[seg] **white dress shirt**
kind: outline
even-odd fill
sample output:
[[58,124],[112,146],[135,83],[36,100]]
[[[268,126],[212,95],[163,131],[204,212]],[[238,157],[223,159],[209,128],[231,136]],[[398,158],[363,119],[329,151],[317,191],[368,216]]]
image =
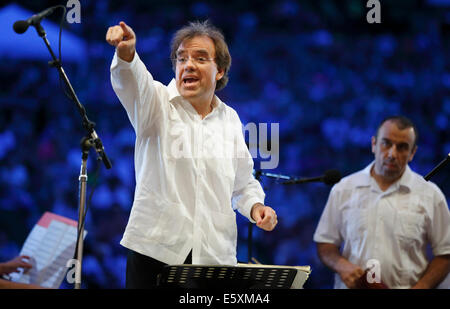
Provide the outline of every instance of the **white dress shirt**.
[[214,95],[212,112],[202,119],[190,103],[181,97],[173,79],[167,87],[154,79],[136,53],[131,63],[121,60],[115,53],[111,66],[111,80],[113,88],[125,109],[136,134],[135,151],[135,163],[136,185],[134,200],[126,230],[120,243],[127,248],[169,264],[179,264],[183,262],[192,248],[192,264],[236,264],[237,229],[235,213],[235,209],[254,223],[250,215],[251,207],[258,202],[263,204],[265,196],[260,184],[253,176],[253,161],[244,140],[241,122],[236,112]]
[[[383,192],[370,174],[372,163],[363,170],[346,177],[332,188],[329,198],[314,235],[314,241],[321,243],[332,243],[341,248],[341,255],[364,270],[368,267],[368,261],[374,259],[379,261],[381,281],[391,288],[411,288],[423,275],[429,262],[427,258],[427,244],[430,244],[434,256],[450,254],[450,216],[445,197],[439,188],[434,184],[426,181],[407,166],[405,171],[401,178],[387,190]],[[335,274],[335,288],[347,288],[339,276]]]

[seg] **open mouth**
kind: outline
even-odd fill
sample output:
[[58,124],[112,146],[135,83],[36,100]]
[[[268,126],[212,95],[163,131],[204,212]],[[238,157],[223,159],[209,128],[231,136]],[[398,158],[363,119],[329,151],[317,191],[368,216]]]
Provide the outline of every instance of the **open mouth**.
[[188,78],[183,78],[183,84],[186,85],[192,85],[199,81],[199,79],[194,77],[186,77]]

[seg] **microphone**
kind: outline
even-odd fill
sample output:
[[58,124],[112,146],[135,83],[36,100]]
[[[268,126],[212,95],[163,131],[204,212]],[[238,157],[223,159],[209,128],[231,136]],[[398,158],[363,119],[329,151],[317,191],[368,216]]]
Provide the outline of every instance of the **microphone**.
[[27,31],[27,30],[30,25],[37,26],[41,21],[43,19],[52,14],[57,7],[58,9],[58,5],[53,7],[49,8],[39,13],[32,16],[26,20],[21,20],[17,21],[13,24],[13,28],[16,33],[21,34],[22,34]]
[[295,184],[313,182],[322,182],[328,185],[332,185],[339,182],[342,179],[341,174],[338,170],[334,169],[325,172],[324,175],[317,177],[306,178],[296,179],[284,182],[281,184]]
[[98,153],[102,160],[106,168],[109,169],[113,166],[112,165],[104,150],[104,148],[100,139],[95,131],[96,130],[93,130],[91,135],[93,139],[96,152]]

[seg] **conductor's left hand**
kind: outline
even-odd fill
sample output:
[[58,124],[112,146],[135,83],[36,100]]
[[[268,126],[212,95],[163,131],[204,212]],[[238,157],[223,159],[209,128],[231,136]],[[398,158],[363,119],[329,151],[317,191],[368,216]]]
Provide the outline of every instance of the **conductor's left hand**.
[[274,229],[278,222],[276,213],[271,207],[267,206],[264,205],[260,203],[257,203],[253,205],[251,212],[251,216],[254,221],[255,221],[257,226],[262,229],[267,231],[271,231]]

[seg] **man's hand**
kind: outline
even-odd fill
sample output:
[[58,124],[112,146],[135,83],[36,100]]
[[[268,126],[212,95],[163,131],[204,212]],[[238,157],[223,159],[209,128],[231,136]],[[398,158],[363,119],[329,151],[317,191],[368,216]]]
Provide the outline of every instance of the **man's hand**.
[[15,258],[9,261],[2,263],[0,263],[0,275],[13,273],[14,272],[19,272],[18,268],[23,268],[27,270],[33,267],[32,266],[31,264],[24,261],[22,260],[25,259],[29,259],[30,257],[23,255]]
[[136,37],[134,32],[131,27],[125,24],[122,20],[119,25],[115,26],[109,28],[106,35],[106,41],[111,45],[116,47],[118,56],[123,60],[129,62],[133,60],[135,52],[136,42]]
[[352,289],[359,288],[358,283],[359,279],[364,275],[364,270],[362,269],[358,266],[347,261],[346,261],[337,267],[339,267],[339,269],[338,273],[342,280],[348,288]]
[[276,212],[270,207],[264,205],[260,203],[255,203],[257,204],[254,204],[251,210],[251,216],[254,221],[256,221],[256,225],[260,228],[267,231],[272,231],[278,223],[277,218]]
[[359,266],[352,263],[348,260],[342,256],[337,245],[330,243],[317,243],[317,252],[320,259],[324,264],[332,270],[339,274],[340,277],[344,283],[348,288],[358,288],[359,283],[359,279],[364,275],[364,272]]

